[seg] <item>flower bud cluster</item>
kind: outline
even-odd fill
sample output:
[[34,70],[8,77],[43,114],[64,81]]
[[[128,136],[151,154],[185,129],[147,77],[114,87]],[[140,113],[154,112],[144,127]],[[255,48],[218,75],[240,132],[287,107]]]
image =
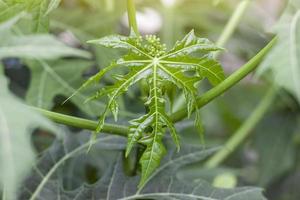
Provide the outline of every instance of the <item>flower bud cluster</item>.
[[150,55],[154,57],[158,57],[162,55],[166,52],[166,46],[165,44],[161,44],[160,40],[161,39],[154,35],[146,35],[145,37],[146,43],[144,47]]

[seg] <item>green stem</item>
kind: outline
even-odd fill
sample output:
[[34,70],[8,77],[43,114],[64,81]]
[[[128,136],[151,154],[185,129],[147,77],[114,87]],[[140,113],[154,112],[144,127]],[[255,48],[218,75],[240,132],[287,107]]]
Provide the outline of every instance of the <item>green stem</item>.
[[[237,6],[235,10],[225,27],[216,44],[217,44],[217,46],[223,47],[227,42],[234,32],[236,28],[240,22],[246,10],[250,4],[252,0],[242,0]],[[217,57],[218,56],[220,52],[216,52],[215,57]]]
[[[177,24],[180,22],[175,22],[174,18],[174,14],[176,14],[174,6],[168,7],[163,6],[163,12],[164,24],[162,28],[162,38],[164,42],[167,46],[167,48],[170,48],[174,42],[174,31],[175,31],[174,27],[179,25]],[[176,26],[175,23],[176,23],[177,23]],[[178,30],[177,28],[176,30]]]
[[[66,115],[49,111],[39,108],[34,108],[36,107],[32,108],[39,112],[46,117],[50,119],[55,122],[66,125],[83,129],[92,130],[92,131],[96,130],[98,123],[98,122],[90,120],[80,118]],[[112,124],[108,124],[106,123],[103,128],[103,132],[117,135],[124,136],[126,137],[128,132],[128,128],[129,127]]]
[[[230,76],[217,86],[205,93],[202,97],[198,98],[197,104],[199,108],[204,106],[214,99],[222,94],[229,89],[246,76],[254,70],[258,64],[269,51],[273,46],[276,43],[277,37],[274,37],[265,48],[264,48],[255,56],[238,70]],[[95,130],[98,122],[79,118],[61,114],[37,108],[33,108],[40,112],[47,117],[55,122],[84,129]],[[127,136],[128,131],[128,127],[111,124],[105,124],[103,130],[103,131],[108,133],[115,134],[123,136]],[[181,120],[187,116],[187,112],[186,109],[182,109],[170,116],[173,122],[176,122]]]
[[[199,109],[200,108],[204,106],[210,102],[214,99],[222,94],[233,86],[253,71],[254,71],[259,63],[270,50],[273,47],[277,40],[277,37],[274,37],[263,49],[244,65],[221,83],[207,92],[202,96],[197,99],[197,104]],[[185,109],[181,109],[170,116],[173,122],[176,122],[181,120],[187,116],[187,110]]]
[[132,28],[136,35],[139,36],[140,34],[138,30],[137,22],[136,17],[136,11],[135,7],[134,0],[127,0],[127,11],[128,15],[129,27]]
[[236,132],[226,143],[224,147],[210,158],[205,164],[204,166],[208,168],[213,168],[218,166],[233,152],[241,145],[250,134],[255,132],[252,131],[256,126],[262,119],[272,104],[274,99],[276,95],[276,91],[275,88],[271,88],[264,97],[260,103],[255,109],[249,117],[243,124]]

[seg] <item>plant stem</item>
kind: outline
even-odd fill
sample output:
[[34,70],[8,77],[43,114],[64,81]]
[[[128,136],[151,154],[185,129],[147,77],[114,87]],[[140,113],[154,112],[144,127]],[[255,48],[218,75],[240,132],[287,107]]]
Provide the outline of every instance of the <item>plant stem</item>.
[[[259,63],[263,58],[275,44],[277,40],[277,37],[274,37],[263,49],[244,65],[218,85],[207,92],[202,96],[197,99],[197,104],[199,109],[200,108],[204,106],[210,102],[214,99],[222,94],[233,86],[246,76],[256,69],[256,68]],[[173,122],[176,122],[181,120],[187,116],[187,110],[185,109],[181,109],[170,116]]]
[[274,99],[276,95],[276,90],[275,88],[271,88],[266,94],[259,104],[247,119],[231,138],[227,141],[224,147],[210,158],[204,165],[205,167],[209,168],[213,168],[218,166],[233,152],[241,145],[250,134],[255,132],[252,131],[256,126],[262,119],[272,104]]
[[136,11],[135,7],[134,0],[127,0],[127,9],[128,17],[129,27],[132,28],[136,35],[139,36],[140,34],[138,30],[137,22],[136,17]]
[[[277,37],[274,37],[260,52],[244,65],[241,68],[231,75],[221,83],[204,94],[202,97],[198,98],[197,103],[199,108],[203,107],[211,101],[225,92],[250,73],[256,68],[258,64],[269,51],[273,46],[276,43]],[[84,129],[95,130],[98,122],[79,118],[48,111],[38,108],[33,108],[38,111],[42,114],[55,122]],[[128,127],[124,126],[117,125],[111,124],[105,124],[103,130],[105,132],[122,136],[127,136],[128,131]],[[181,120],[187,116],[187,112],[186,109],[182,109],[170,116],[173,122],[176,122]]]
[[[39,112],[46,117],[50,119],[55,122],[66,125],[79,128],[95,131],[97,127],[98,122],[90,120],[80,118],[66,115],[58,113],[45,110],[40,108],[34,108],[36,107],[32,108]],[[106,123],[103,128],[103,132],[117,135],[124,136],[126,137],[128,132],[128,127],[114,124],[110,124]]]
[[[250,4],[252,0],[242,0],[237,6],[235,10],[225,27],[216,44],[217,44],[217,46],[223,47],[227,42],[234,32],[236,28],[240,22],[246,10]],[[220,52],[216,52],[215,55],[216,58],[218,56]]]

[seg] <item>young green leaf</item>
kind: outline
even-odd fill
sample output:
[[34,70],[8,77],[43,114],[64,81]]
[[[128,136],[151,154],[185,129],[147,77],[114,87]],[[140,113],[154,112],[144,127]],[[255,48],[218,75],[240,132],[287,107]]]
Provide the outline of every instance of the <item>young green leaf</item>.
[[[109,66],[101,71],[85,83],[82,88],[86,87],[92,82],[98,81],[109,71],[119,67],[128,68],[127,74],[119,74],[114,76],[116,82],[101,89],[93,96],[88,100],[93,100],[104,97],[108,97],[108,102],[100,117],[96,132],[101,132],[104,125],[107,114],[111,111],[116,121],[118,114],[118,97],[126,93],[130,87],[143,80],[147,85],[147,90],[148,97],[144,103],[147,110],[146,114],[137,119],[132,120],[128,135],[128,143],[126,151],[126,156],[128,156],[133,146],[137,143],[147,146],[140,160],[142,171],[142,175],[139,187],[143,187],[151,175],[159,165],[162,158],[166,151],[162,139],[168,129],[178,149],[180,148],[179,139],[176,129],[167,112],[166,102],[173,102],[168,98],[170,91],[170,87],[184,91],[188,113],[190,116],[193,110],[198,110],[196,102],[198,95],[198,91],[196,85],[206,77],[212,85],[216,85],[224,79],[224,74],[221,66],[217,61],[212,59],[211,52],[221,50],[208,40],[203,38],[197,38],[192,30],[189,34],[175,44],[175,47],[168,51],[165,45],[160,43],[160,39],[153,35],[142,37],[138,37],[132,33],[129,37],[116,35],[104,37],[98,40],[89,41],[89,43],[98,44],[107,47],[124,49],[128,51],[126,55],[119,59],[111,66]],[[199,114],[196,114],[195,126],[201,127]],[[199,58],[189,55],[195,51],[203,55]]]

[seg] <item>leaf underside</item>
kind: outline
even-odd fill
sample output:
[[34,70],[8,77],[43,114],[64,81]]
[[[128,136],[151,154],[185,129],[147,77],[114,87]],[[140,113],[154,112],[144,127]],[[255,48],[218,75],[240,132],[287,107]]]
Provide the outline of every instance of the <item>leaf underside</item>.
[[[111,112],[116,120],[118,115],[119,107],[117,99],[126,93],[130,87],[141,81],[147,82],[147,96],[144,103],[147,108],[146,114],[130,121],[130,126],[128,136],[128,143],[126,151],[127,157],[133,146],[137,143],[147,146],[140,160],[142,171],[142,175],[139,187],[143,187],[149,177],[159,165],[162,158],[166,152],[162,139],[168,129],[179,151],[180,146],[178,135],[176,129],[167,112],[167,103],[172,100],[169,98],[170,88],[177,88],[183,92],[185,96],[188,115],[190,116],[193,110],[197,111],[195,121],[196,126],[200,127],[200,119],[196,102],[198,95],[197,84],[205,78],[214,86],[224,80],[224,74],[221,65],[211,56],[211,52],[221,50],[208,40],[203,38],[196,37],[193,30],[181,40],[177,42],[171,50],[167,50],[164,44],[161,44],[159,38],[152,35],[141,37],[132,34],[128,37],[117,35],[108,36],[98,40],[88,41],[91,43],[100,45],[111,48],[120,48],[129,51],[126,55],[115,61],[109,66],[100,71],[80,87],[79,90],[86,88],[92,83],[96,83],[108,72],[114,69],[122,68],[126,68],[129,72],[125,74],[119,74],[114,76],[115,82],[111,85],[104,87],[88,100],[96,100],[103,97],[107,97],[108,101],[106,107],[101,115],[96,131],[97,133],[101,131],[104,125],[108,113]],[[193,53],[201,54],[200,58],[189,55]]]

